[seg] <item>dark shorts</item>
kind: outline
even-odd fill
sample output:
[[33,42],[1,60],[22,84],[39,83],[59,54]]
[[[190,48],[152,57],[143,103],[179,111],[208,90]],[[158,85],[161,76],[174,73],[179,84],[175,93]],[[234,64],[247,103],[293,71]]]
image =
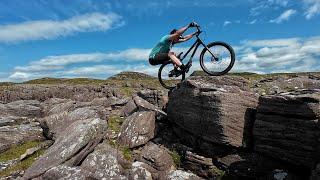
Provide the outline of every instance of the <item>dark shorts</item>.
[[156,54],[154,58],[149,58],[149,63],[152,65],[156,65],[163,64],[165,62],[169,61],[170,59],[168,55],[168,53],[159,53],[157,54]]

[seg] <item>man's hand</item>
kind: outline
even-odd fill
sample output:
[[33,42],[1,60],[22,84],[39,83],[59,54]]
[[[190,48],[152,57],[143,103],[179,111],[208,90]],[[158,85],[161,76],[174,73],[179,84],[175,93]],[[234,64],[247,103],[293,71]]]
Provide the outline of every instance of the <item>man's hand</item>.
[[197,27],[199,25],[195,22],[191,22],[189,25],[189,27]]

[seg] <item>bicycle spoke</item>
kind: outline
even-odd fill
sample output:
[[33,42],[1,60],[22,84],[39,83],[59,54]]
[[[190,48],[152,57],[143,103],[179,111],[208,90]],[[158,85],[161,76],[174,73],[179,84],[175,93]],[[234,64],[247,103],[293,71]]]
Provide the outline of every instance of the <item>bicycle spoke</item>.
[[173,71],[174,69],[174,65],[171,63],[164,65],[161,70],[161,73],[157,76],[159,76],[160,83],[166,88],[170,89],[176,87],[176,85],[182,81],[182,78],[184,78],[184,75],[180,74],[179,76],[176,72],[178,71]]
[[227,68],[231,61],[231,55],[229,51],[226,47],[217,45],[209,48],[211,52],[215,55],[217,59],[215,59],[207,50],[204,56],[204,60],[203,62],[208,71],[213,72],[220,72]]

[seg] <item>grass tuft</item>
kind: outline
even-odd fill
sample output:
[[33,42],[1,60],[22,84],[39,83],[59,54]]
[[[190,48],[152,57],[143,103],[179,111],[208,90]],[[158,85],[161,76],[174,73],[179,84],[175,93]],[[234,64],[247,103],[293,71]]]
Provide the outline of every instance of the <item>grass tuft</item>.
[[111,116],[110,118],[109,116],[108,122],[108,126],[110,129],[116,133],[119,133],[121,129],[121,126],[125,119],[126,118],[123,118],[119,116]]
[[171,151],[169,153],[171,156],[176,166],[176,167],[180,167],[182,163],[181,160],[181,155],[175,150]]
[[109,140],[108,143],[109,144],[114,148],[120,150],[122,154],[126,160],[131,161],[132,159],[132,151],[129,147],[123,146],[122,146],[119,144],[118,143],[116,140]]
[[[38,157],[43,154],[44,154],[45,149],[40,149],[30,156],[23,160],[1,171],[0,172],[0,177],[4,177],[8,176],[14,172],[23,171],[30,167],[32,164],[36,159]],[[6,161],[15,159],[20,158],[21,155],[24,154],[27,149],[38,146],[41,143],[37,141],[30,141],[30,142],[23,143],[25,144],[15,146],[4,152],[0,154],[0,162],[4,162]]]
[[38,146],[41,143],[38,141],[30,141],[20,145],[16,145],[7,150],[7,151],[0,153],[0,162],[4,162],[6,161],[15,159],[20,158],[21,155],[25,153],[27,149]]
[[210,171],[214,177],[216,177],[218,179],[223,179],[221,178],[225,176],[225,171],[221,170],[215,166],[213,166],[210,170]]

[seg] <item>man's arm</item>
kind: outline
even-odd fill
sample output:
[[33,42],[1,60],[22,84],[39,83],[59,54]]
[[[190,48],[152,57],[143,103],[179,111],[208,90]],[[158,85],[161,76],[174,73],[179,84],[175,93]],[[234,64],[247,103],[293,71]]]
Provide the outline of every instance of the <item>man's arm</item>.
[[187,41],[193,37],[195,34],[196,36],[196,32],[185,36],[181,39],[178,39],[180,40],[176,43],[179,43]]
[[176,33],[169,36],[169,39],[172,40],[179,37],[181,35],[191,26],[189,25],[187,26],[185,26],[176,31]]

